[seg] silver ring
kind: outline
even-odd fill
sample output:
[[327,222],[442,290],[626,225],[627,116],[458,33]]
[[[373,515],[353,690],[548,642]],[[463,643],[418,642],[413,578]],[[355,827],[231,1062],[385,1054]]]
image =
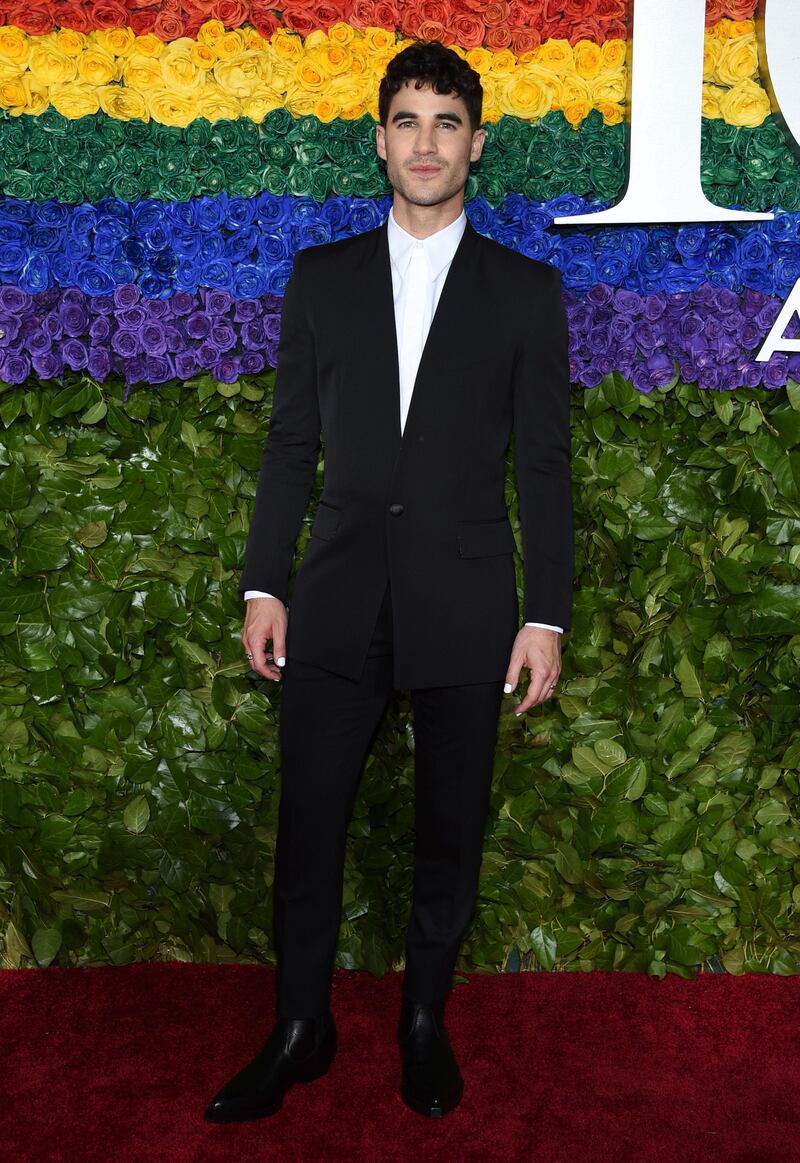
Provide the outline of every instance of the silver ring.
[[246,651],[245,656],[249,661],[253,658],[253,654]]
[[548,688],[551,690],[555,689],[555,688],[557,684],[553,684]]

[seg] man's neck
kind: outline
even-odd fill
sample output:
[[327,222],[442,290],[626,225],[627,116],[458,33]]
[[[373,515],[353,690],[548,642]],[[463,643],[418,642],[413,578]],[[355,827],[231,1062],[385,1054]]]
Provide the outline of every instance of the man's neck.
[[460,204],[454,206],[447,204],[429,207],[417,206],[407,203],[400,203],[395,199],[392,206],[392,212],[395,222],[403,229],[417,239],[424,239],[444,229],[459,218],[464,208],[463,199]]

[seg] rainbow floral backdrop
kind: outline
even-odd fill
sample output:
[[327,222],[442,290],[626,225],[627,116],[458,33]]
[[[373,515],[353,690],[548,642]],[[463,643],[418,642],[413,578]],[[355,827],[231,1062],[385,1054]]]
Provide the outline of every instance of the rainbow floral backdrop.
[[376,227],[387,215],[392,195],[374,145],[378,83],[389,60],[414,37],[440,39],[465,57],[482,76],[487,143],[466,187],[466,212],[477,230],[562,270],[570,323],[572,379],[590,387],[617,371],[643,393],[682,381],[718,391],[749,385],[777,389],[800,377],[800,356],[777,353],[765,364],[754,358],[800,273],[800,163],[781,132],[758,76],[752,0],[713,0],[708,4],[704,72],[702,181],[716,204],[776,212],[773,220],[755,224],[553,229],[554,217],[605,207],[620,196],[624,175],[628,5],[622,0],[429,0],[401,5],[380,0],[294,3],[275,11],[262,0],[127,0],[0,2],[0,380],[14,385],[83,371],[98,383],[120,375],[128,385],[188,379],[202,372],[226,384],[275,366],[282,296],[296,250]]

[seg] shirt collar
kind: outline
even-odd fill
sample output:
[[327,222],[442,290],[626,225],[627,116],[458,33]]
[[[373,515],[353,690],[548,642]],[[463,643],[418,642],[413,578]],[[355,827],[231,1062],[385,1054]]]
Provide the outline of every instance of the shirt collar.
[[405,273],[411,254],[411,250],[416,242],[421,241],[431,269],[432,279],[436,279],[444,268],[451,262],[466,227],[467,216],[463,207],[460,216],[445,227],[422,240],[417,239],[398,224],[391,208],[389,212],[387,232],[391,260],[402,277]]

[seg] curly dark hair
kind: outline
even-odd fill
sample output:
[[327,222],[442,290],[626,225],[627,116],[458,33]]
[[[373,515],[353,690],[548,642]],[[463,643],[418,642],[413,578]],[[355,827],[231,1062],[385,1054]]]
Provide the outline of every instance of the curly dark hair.
[[478,72],[454,51],[436,40],[426,41],[417,40],[392,58],[380,83],[378,96],[379,122],[385,129],[391,100],[407,80],[417,80],[416,89],[427,83],[435,93],[463,98],[467,107],[471,130],[473,134],[481,125],[483,90]]

